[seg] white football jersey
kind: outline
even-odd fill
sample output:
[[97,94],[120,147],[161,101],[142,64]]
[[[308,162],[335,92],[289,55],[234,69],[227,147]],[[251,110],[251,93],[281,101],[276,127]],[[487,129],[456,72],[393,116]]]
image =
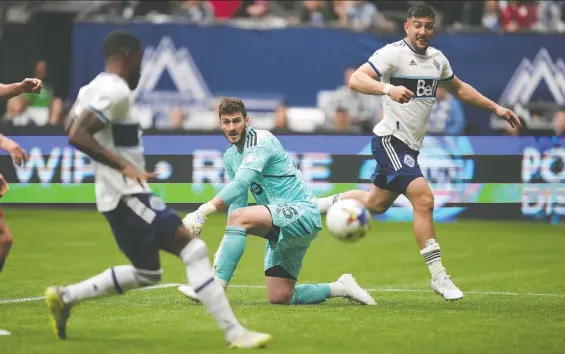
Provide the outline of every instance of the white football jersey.
[[[130,109],[132,92],[125,80],[116,75],[108,73],[101,73],[88,84],[80,89],[77,99],[73,107],[72,115],[77,118],[83,110],[88,109],[107,125],[93,137],[103,146],[129,162],[141,171],[145,171],[145,160],[143,155],[142,132],[137,117],[130,115]],[[151,192],[148,185],[141,186],[137,181],[127,178],[119,171],[93,160],[95,183],[96,202],[98,210],[102,212],[110,211],[116,208],[121,196],[130,194]]]
[[425,55],[417,54],[404,39],[387,45],[377,51],[369,58],[368,62],[380,78],[381,82],[391,84],[395,86],[403,86],[412,91],[416,97],[408,102],[403,104],[393,101],[389,96],[385,96],[383,101],[384,117],[375,127],[373,131],[377,136],[393,135],[405,143],[412,149],[418,151],[421,147],[428,128],[432,107],[435,102],[435,96],[438,83],[442,81],[448,82],[454,78],[449,62],[442,52],[432,47],[428,47]]

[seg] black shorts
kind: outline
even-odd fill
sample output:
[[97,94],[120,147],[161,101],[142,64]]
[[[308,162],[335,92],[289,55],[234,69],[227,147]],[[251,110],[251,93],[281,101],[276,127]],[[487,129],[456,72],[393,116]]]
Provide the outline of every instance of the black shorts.
[[110,225],[119,248],[130,260],[135,265],[146,264],[149,259],[154,259],[160,250],[171,250],[174,242],[176,232],[183,222],[175,211],[164,203],[160,197],[150,193],[123,196],[115,209],[111,211],[103,213]]

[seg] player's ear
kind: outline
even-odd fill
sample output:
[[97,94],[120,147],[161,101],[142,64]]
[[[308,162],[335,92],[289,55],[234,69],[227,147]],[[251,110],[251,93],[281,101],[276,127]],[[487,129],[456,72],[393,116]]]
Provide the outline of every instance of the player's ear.
[[409,24],[408,20],[404,22],[404,28],[406,35],[408,34],[408,30]]

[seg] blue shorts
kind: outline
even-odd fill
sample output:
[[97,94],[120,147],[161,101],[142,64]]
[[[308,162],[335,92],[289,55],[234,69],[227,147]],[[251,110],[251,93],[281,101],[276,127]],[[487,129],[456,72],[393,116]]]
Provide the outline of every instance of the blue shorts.
[[373,155],[377,163],[374,173],[371,176],[371,180],[374,185],[382,189],[391,191],[400,194],[404,194],[409,184],[414,180],[423,176],[418,163],[417,159],[419,152],[412,149],[402,141],[392,135],[382,136],[373,136],[371,145]]
[[180,218],[173,209],[167,206],[160,197],[150,193],[124,195],[115,209],[111,211],[103,213],[110,225],[119,248],[130,260],[135,267],[150,270],[160,268],[159,259],[159,250],[169,251],[173,249],[175,235],[182,222]]

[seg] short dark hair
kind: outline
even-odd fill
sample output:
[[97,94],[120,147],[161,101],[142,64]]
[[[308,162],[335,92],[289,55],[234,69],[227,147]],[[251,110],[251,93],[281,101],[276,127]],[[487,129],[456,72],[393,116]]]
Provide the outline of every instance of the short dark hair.
[[412,18],[420,18],[429,17],[435,20],[435,11],[433,7],[427,4],[419,4],[413,6],[408,9],[406,19],[408,20]]
[[142,46],[140,40],[134,35],[129,32],[121,30],[117,30],[110,33],[106,38],[103,45],[103,51],[104,59],[114,55],[126,55],[130,53],[141,49]]
[[220,119],[222,115],[230,115],[238,113],[242,113],[243,117],[246,118],[247,116],[246,108],[242,100],[237,98],[228,97],[221,100],[218,110]]

